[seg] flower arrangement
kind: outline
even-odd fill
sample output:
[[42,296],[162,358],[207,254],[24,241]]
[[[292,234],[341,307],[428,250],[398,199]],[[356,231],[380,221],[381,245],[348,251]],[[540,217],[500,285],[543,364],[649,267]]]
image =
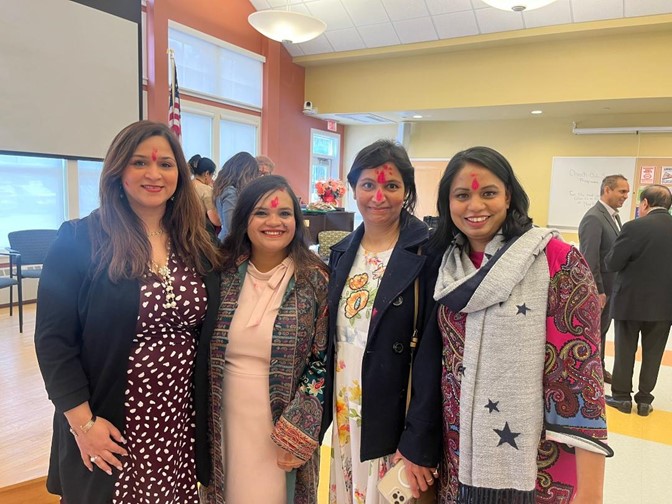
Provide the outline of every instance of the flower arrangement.
[[324,203],[335,204],[337,199],[341,198],[345,193],[346,188],[343,182],[337,179],[329,179],[315,182],[315,188],[318,195]]

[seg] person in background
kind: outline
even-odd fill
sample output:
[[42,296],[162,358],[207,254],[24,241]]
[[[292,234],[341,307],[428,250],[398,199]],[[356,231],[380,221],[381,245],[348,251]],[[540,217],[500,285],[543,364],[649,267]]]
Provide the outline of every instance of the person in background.
[[586,212],[579,225],[579,248],[589,266],[594,278],[598,291],[601,308],[601,320],[600,324],[601,338],[601,360],[604,370],[604,383],[612,383],[612,374],[606,370],[604,356],[607,333],[613,317],[611,299],[615,274],[607,270],[604,259],[611,249],[621,229],[621,223],[618,211],[627,199],[630,189],[626,178],[621,175],[610,175],[603,179],[600,189],[600,198],[597,203]]
[[[330,502],[340,504],[375,504],[382,501],[376,485],[397,460],[404,458],[408,480],[416,497],[433,484],[440,451],[440,411],[436,409],[433,421],[417,423],[415,409],[422,407],[412,398],[407,416],[406,407],[410,364],[413,357],[412,339],[415,329],[422,333],[422,322],[433,303],[431,296],[434,280],[430,273],[432,261],[421,250],[429,238],[428,227],[412,214],[417,197],[413,167],[404,148],[393,141],[379,140],[361,150],[357,155],[347,177],[364,222],[350,235],[332,247],[329,262],[331,273],[329,289],[330,341],[326,403],[329,407],[323,421],[323,435],[333,418]],[[423,372],[424,338],[421,338],[415,360],[414,376]],[[434,401],[441,404],[437,386]],[[416,279],[418,279],[418,296],[416,300]],[[417,302],[417,322],[414,326]]]
[[259,167],[260,174],[263,176],[270,175],[273,173],[275,167],[275,163],[268,157],[264,155],[255,156]]
[[602,503],[605,457],[614,454],[606,444],[607,436],[600,347],[600,305],[593,277],[581,253],[561,240],[555,231],[534,227],[528,214],[529,200],[507,160],[500,153],[487,147],[474,147],[456,154],[450,161],[441,180],[438,195],[439,223],[431,245],[444,252],[435,288],[438,307],[425,336],[435,358],[425,361],[426,372],[420,375],[413,390],[420,402],[432,400],[438,383],[444,400],[433,407],[443,411],[443,458],[441,463],[439,502],[500,503]]
[[142,120],[125,127],[112,142],[105,158],[100,181],[100,207],[87,217],[64,223],[46,258],[38,290],[35,342],[38,362],[49,397],[55,407],[51,456],[46,488],[68,504],[95,504],[151,502],[198,503],[197,478],[207,485],[210,471],[207,431],[207,353],[219,303],[219,256],[204,226],[201,205],[191,183],[189,169],[177,138],[166,125]]
[[232,216],[239,194],[249,182],[260,176],[259,167],[255,158],[250,154],[246,152],[239,152],[226,161],[220,171],[214,184],[213,196],[218,215],[221,223],[221,228],[217,236],[221,243],[232,230],[231,225]]
[[189,165],[194,176],[193,181],[194,187],[203,207],[209,223],[216,228],[221,227],[221,221],[214,205],[213,194],[214,174],[216,170],[216,165],[211,159],[202,157],[199,155],[194,155],[189,161]]
[[216,329],[210,345],[211,424],[213,471],[210,485],[202,491],[205,504],[224,503],[305,504],[316,503],[319,471],[318,439],[324,403],[324,388],[327,339],[327,290],[328,278],[326,267],[305,245],[305,229],[297,198],[283,177],[269,175],[253,181],[242,190],[233,214],[231,230],[221,247],[224,259],[221,287],[221,302]]
[[605,260],[607,269],[616,273],[613,295],[613,303],[615,323],[615,356],[613,372],[612,396],[607,396],[607,405],[629,414],[632,409],[632,378],[639,337],[641,332],[642,357],[639,376],[638,391],[634,396],[639,416],[648,416],[653,409],[652,404],[654,398],[652,392],[656,384],[672,321],[672,265],[670,261],[672,254],[672,217],[669,213],[672,202],[672,196],[668,187],[661,185],[650,185],[643,189],[640,198],[640,218],[626,223]]

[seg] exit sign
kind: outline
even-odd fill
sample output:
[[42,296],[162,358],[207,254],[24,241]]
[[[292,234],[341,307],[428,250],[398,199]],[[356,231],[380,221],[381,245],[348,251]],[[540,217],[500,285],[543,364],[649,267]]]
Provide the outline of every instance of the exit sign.
[[336,132],[337,130],[337,122],[333,120],[327,120],[327,127],[328,131]]

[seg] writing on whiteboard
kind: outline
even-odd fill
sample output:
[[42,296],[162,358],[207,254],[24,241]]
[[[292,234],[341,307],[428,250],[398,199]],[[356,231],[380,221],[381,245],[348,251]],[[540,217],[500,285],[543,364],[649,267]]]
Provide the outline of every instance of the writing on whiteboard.
[[[622,174],[632,182],[635,169],[635,158],[607,157],[554,157],[551,173],[551,183],[549,191],[549,207],[548,226],[568,230],[576,230],[585,212],[596,203],[599,198],[601,182],[607,175]],[[630,215],[630,197],[619,213],[624,217]]]

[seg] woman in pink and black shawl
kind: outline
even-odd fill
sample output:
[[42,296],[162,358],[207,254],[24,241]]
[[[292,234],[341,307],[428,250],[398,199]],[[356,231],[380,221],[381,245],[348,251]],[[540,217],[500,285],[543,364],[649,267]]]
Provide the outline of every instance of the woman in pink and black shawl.
[[440,183],[438,203],[440,221],[433,242],[435,249],[444,252],[435,290],[436,315],[431,319],[437,330],[425,332],[425,338],[432,334],[434,353],[442,356],[413,385],[413,396],[434,397],[443,410],[443,458],[440,468],[440,503],[602,503],[605,458],[614,454],[606,444],[607,437],[602,367],[600,361],[600,306],[593,278],[582,255],[550,229],[534,227],[528,214],[529,200],[506,158],[488,147],[475,147],[456,154],[449,163]]

